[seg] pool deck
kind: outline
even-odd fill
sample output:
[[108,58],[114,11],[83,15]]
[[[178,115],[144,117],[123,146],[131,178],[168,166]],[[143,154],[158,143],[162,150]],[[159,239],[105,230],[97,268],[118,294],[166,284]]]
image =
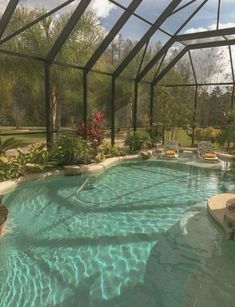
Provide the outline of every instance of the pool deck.
[[230,211],[227,207],[226,205],[229,200],[234,199],[235,199],[235,193],[223,193],[210,197],[208,200],[207,207],[210,214],[223,229],[225,233],[226,236],[231,239],[235,240],[235,211]]

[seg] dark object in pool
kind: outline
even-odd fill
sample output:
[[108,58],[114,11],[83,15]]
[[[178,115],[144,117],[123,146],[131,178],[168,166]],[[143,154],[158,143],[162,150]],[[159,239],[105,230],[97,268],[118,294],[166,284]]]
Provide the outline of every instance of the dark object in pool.
[[87,189],[94,189],[95,187],[95,185],[91,183],[87,185],[86,188]]

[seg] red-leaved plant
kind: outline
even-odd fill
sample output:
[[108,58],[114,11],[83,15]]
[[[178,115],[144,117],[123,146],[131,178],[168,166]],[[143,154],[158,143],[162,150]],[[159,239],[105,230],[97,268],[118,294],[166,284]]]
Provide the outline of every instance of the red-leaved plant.
[[88,140],[90,143],[93,149],[95,154],[97,154],[99,148],[102,144],[104,140],[104,114],[100,112],[95,112],[97,113],[93,113],[91,118],[87,124],[83,123],[78,123],[75,128],[75,133],[81,137]]

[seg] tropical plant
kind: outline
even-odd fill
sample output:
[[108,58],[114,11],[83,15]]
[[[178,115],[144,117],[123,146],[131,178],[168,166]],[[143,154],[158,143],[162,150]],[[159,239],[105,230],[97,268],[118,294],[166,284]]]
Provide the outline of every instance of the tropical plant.
[[125,141],[125,145],[129,146],[130,150],[133,151],[137,151],[142,149],[143,148],[147,147],[147,148],[151,147],[152,143],[151,137],[149,135],[146,131],[137,131],[133,133],[135,134],[128,136]]
[[8,179],[20,177],[23,173],[23,168],[21,164],[22,163],[19,163],[18,159],[14,157],[8,157],[1,155],[0,158],[0,180],[6,180]]
[[72,136],[68,136],[64,135],[59,138],[55,143],[51,149],[49,155],[49,160],[57,165],[61,166],[75,164],[88,163],[91,159],[90,152],[90,148],[86,141],[81,138],[82,137]]
[[1,137],[0,140],[0,155],[4,154],[7,150],[14,148],[16,148],[18,143],[15,139],[16,138],[11,137],[9,138],[8,138],[3,141]]
[[46,144],[42,143],[43,144],[35,145],[37,144],[32,144],[25,150],[23,150],[20,148],[17,149],[17,158],[19,162],[23,165],[28,164],[26,163],[36,164],[40,164],[40,165],[44,164],[48,162],[49,155],[46,146]]
[[83,122],[76,125],[75,129],[75,133],[79,136],[83,138],[85,140],[87,139],[90,143],[91,147],[94,151],[95,156],[98,152],[99,148],[103,142],[104,140],[105,135],[104,124],[104,114],[100,112],[97,112],[92,114],[92,116],[87,125],[83,123]]
[[49,153],[46,147],[46,144],[43,143],[38,145],[34,144],[31,144],[27,149],[23,150],[20,148],[17,149],[17,156],[16,156],[18,163],[22,166],[23,172],[24,173],[29,173],[40,172],[53,166],[49,164]]

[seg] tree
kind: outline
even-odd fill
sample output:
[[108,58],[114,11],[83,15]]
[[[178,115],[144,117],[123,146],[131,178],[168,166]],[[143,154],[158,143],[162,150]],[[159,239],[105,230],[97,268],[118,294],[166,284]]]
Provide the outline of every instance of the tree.
[[[45,119],[44,102],[44,66],[36,61],[24,60],[18,58],[8,57],[1,55],[0,60],[1,67],[0,78],[4,79],[9,84],[7,92],[0,94],[5,97],[5,102],[2,102],[2,110],[8,104],[12,105],[13,114],[10,123],[17,121],[16,125],[19,127],[19,119],[22,119],[25,124],[42,124],[38,116],[37,108],[40,113],[44,113],[44,119]],[[57,60],[78,64],[78,59],[85,63],[103,38],[104,33],[99,20],[93,12],[87,11],[79,21],[57,57]],[[72,14],[68,13],[54,19],[49,17],[40,22],[3,44],[3,48],[30,54],[35,53],[45,57]],[[50,89],[52,122],[53,129],[57,130],[61,127],[62,107],[63,104],[64,119],[70,113],[71,102],[74,105],[75,99],[73,92],[75,84],[82,83],[78,73],[73,73],[68,69],[55,69],[53,66],[51,77],[51,85]],[[11,33],[44,13],[44,10],[31,10],[21,7],[14,13],[5,33],[7,35]],[[77,99],[77,103],[81,105],[81,100]],[[35,111],[31,112],[32,105]],[[70,89],[66,89],[66,84]],[[64,121],[67,125],[69,121]]]

